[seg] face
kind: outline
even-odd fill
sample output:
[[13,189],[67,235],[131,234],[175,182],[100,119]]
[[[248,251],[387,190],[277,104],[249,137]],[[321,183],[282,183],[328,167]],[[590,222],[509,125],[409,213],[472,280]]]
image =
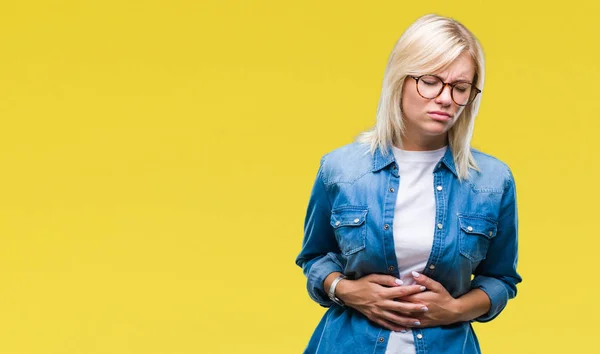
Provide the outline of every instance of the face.
[[[407,76],[402,91],[402,109],[405,128],[405,133],[402,139],[404,150],[431,150],[441,148],[447,144],[447,132],[454,124],[464,108],[453,101],[451,95],[451,87],[446,86],[438,97],[431,99],[424,98],[418,93],[415,79]],[[473,60],[468,53],[463,53],[448,67],[439,72],[431,73],[440,77],[444,82],[453,83],[457,81],[472,81],[475,74],[475,68]]]

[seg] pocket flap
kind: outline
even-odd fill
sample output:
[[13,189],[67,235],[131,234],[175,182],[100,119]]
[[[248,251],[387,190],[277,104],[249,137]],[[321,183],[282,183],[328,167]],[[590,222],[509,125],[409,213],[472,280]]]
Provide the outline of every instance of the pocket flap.
[[365,221],[368,210],[362,209],[339,209],[334,211],[333,209],[330,222],[332,227],[336,228],[346,226],[358,226],[362,225]]
[[459,218],[460,228],[465,232],[470,234],[474,234],[481,235],[488,238],[492,238],[496,236],[497,230],[497,223],[493,221],[480,217],[476,217],[460,215],[457,217]]

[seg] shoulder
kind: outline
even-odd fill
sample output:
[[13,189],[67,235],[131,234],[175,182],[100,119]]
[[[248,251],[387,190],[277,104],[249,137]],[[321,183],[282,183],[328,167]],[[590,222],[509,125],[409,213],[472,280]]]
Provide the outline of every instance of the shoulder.
[[354,142],[340,147],[324,155],[321,160],[321,170],[323,181],[326,183],[346,182],[350,183],[364,175],[372,171],[373,165],[373,156],[370,151],[369,146],[358,142]]
[[480,171],[472,171],[472,181],[485,182],[488,184],[502,185],[503,189],[514,183],[514,180],[512,172],[510,168],[506,163],[491,155],[473,148],[471,148],[471,153]]

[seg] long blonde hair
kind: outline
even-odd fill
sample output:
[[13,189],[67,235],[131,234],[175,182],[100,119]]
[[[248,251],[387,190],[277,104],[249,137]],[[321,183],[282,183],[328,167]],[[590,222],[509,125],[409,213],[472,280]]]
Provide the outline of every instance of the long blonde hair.
[[[475,65],[474,85],[483,90],[485,68],[482,48],[473,34],[456,20],[432,14],[417,19],[400,37],[392,51],[385,71],[375,125],[372,129],[361,134],[357,139],[360,142],[369,144],[371,153],[380,148],[382,154],[387,154],[394,141],[401,143],[400,136],[404,133],[401,105],[403,83],[408,75],[421,75],[435,72],[449,65],[464,52],[469,53]],[[470,168],[479,170],[471,153],[470,145],[474,127],[474,120],[479,110],[481,95],[478,95],[472,103],[465,107],[453,126],[448,132],[448,138],[459,180],[468,179]]]

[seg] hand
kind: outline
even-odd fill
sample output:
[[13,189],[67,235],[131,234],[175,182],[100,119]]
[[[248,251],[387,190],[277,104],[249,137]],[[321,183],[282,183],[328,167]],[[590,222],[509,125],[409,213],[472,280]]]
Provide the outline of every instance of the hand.
[[417,315],[418,320],[410,327],[429,327],[450,324],[459,321],[461,316],[458,301],[450,295],[443,285],[424,275],[413,271],[413,277],[416,283],[426,287],[429,291],[406,296],[399,300],[403,303],[416,304],[425,309]]
[[336,289],[336,296],[342,300],[346,305],[355,309],[360,312],[372,321],[385,328],[395,331],[406,331],[406,327],[411,327],[420,320],[413,313],[421,314],[423,305],[414,303],[395,301],[395,299],[413,296],[422,292],[426,289],[424,286],[418,285],[402,286],[402,281],[392,276],[377,274],[371,274],[357,280],[352,280],[344,279],[339,282]]

